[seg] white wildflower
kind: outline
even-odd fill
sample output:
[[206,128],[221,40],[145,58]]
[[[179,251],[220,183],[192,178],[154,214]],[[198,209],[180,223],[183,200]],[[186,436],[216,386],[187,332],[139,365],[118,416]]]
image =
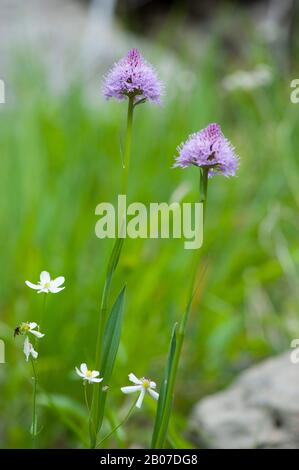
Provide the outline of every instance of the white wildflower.
[[140,392],[139,397],[136,403],[136,407],[140,408],[143,402],[144,397],[146,393],[156,400],[159,398],[159,394],[154,390],[157,384],[149,379],[143,378],[138,379],[133,373],[130,373],[128,377],[131,382],[136,385],[122,387],[121,390],[123,393],[128,394],[136,392]]
[[33,289],[38,291],[38,293],[57,293],[64,289],[66,287],[59,287],[65,282],[65,278],[62,276],[60,276],[53,280],[51,280],[50,275],[47,271],[42,271],[40,275],[40,280],[38,284],[34,284],[27,280],[25,282],[27,286]]
[[37,359],[38,355],[38,352],[34,350],[33,346],[30,342],[28,336],[26,336],[24,344],[24,348],[23,350],[26,357],[26,360],[28,363],[29,359],[30,355],[31,355],[33,359]]
[[39,331],[39,327],[36,322],[22,322],[20,326],[16,328],[15,333],[16,334],[26,334],[30,333],[37,337],[37,338],[41,338],[46,336]]
[[91,370],[89,370],[86,364],[87,363],[82,363],[79,370],[77,367],[75,369],[77,374],[85,381],[89,383],[100,382],[104,379],[99,377],[100,373],[99,371]]

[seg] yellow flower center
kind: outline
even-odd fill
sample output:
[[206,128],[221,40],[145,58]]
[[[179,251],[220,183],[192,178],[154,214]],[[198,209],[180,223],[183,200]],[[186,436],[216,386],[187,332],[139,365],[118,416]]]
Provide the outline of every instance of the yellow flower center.
[[147,379],[143,379],[143,384],[142,382],[143,388],[147,389],[150,388],[150,381]]
[[92,378],[92,371],[91,370],[87,370],[86,373],[86,377],[90,378],[91,376]]
[[49,289],[50,287],[50,282],[46,282],[44,285],[44,289],[45,288]]
[[22,333],[27,333],[30,329],[30,328],[29,324],[25,323],[24,322],[21,326],[21,328],[20,328]]

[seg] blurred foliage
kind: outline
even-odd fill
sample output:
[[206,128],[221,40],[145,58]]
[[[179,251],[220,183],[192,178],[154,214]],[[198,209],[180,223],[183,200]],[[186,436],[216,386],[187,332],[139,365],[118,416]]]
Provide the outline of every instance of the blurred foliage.
[[[195,76],[194,86],[166,96],[163,108],[143,104],[136,109],[130,188],[130,199],[143,202],[168,201],[176,190],[187,183],[190,189],[183,201],[198,201],[198,172],[193,168],[182,170],[171,168],[176,147],[189,134],[215,121],[220,123],[226,136],[233,142],[242,160],[238,177],[231,179],[216,177],[210,181],[204,246],[201,251],[201,263],[206,271],[192,311],[177,384],[173,425],[177,433],[182,435],[193,404],[202,396],[226,385],[243,369],[261,359],[286,349],[299,330],[297,281],[299,260],[298,237],[299,174],[298,169],[298,105],[290,104],[290,77],[283,74],[272,60],[269,52],[257,44],[250,47],[246,64],[239,63],[227,56],[215,40],[199,63],[188,62],[188,55],[182,52],[181,60]],[[30,447],[29,429],[31,416],[31,369],[25,362],[20,338],[13,339],[13,328],[23,320],[38,321],[43,299],[24,285],[25,278],[37,282],[41,270],[46,269],[54,276],[66,275],[66,289],[58,295],[48,295],[44,328],[46,335],[40,345],[39,371],[41,388],[39,414],[43,425],[39,445],[47,447],[78,447],[77,432],[87,435],[82,384],[75,378],[74,367],[82,362],[93,363],[100,296],[106,265],[114,241],[96,239],[94,229],[97,218],[94,211],[100,201],[113,201],[121,186],[120,147],[124,135],[126,104],[100,101],[91,107],[85,97],[85,83],[73,84],[65,94],[57,96],[49,90],[45,74],[39,67],[22,60],[13,79],[15,100],[0,108],[0,205],[1,223],[0,336],[6,343],[6,364],[0,367],[1,402],[0,447]],[[127,383],[127,374],[132,371],[138,376],[149,376],[159,384],[165,362],[172,326],[184,308],[188,293],[193,252],[184,250],[182,240],[127,240],[114,282],[111,302],[127,279],[125,324],[118,358],[107,403],[121,416],[131,399],[122,395],[118,387]],[[228,71],[253,66],[262,61],[273,68],[273,84],[251,91],[238,90],[227,94],[221,88],[221,80]],[[151,404],[147,402],[148,407],[136,412],[126,425],[126,445],[149,443],[154,418]]]

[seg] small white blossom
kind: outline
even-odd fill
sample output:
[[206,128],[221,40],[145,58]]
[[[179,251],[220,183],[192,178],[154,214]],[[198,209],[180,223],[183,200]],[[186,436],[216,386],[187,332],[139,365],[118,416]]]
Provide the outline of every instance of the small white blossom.
[[42,271],[40,275],[40,280],[38,284],[34,284],[27,280],[25,282],[27,286],[33,289],[38,291],[38,293],[57,293],[64,289],[65,287],[66,286],[60,287],[65,281],[65,279],[62,275],[53,280],[51,280],[50,275],[47,271]]
[[26,357],[26,361],[28,362],[30,355],[34,358],[32,359],[37,359],[38,355],[38,352],[34,350],[33,346],[30,342],[28,336],[26,336],[24,344],[24,348],[23,350]]
[[39,329],[39,328],[36,322],[24,322],[17,328],[18,332],[17,334],[26,334],[30,333],[37,337],[37,338],[41,338],[45,336],[45,335],[40,332]]
[[131,382],[136,385],[122,387],[121,390],[123,393],[128,394],[136,392],[140,392],[139,397],[136,403],[136,407],[140,408],[143,402],[144,397],[146,393],[156,400],[159,398],[159,394],[154,390],[157,384],[149,379],[143,378],[138,379],[133,373],[130,373],[128,377]]
[[104,379],[99,377],[100,373],[99,371],[91,370],[89,370],[85,362],[80,365],[80,369],[76,368],[78,367],[75,368],[76,372],[83,380],[88,382],[89,383],[100,382]]

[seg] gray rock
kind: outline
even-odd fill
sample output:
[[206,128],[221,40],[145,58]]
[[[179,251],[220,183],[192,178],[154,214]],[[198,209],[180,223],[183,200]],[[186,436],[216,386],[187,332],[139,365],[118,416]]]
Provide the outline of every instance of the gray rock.
[[268,360],[243,372],[234,384],[224,391],[202,399],[195,407],[191,415],[189,429],[193,436],[195,441],[200,447],[219,448],[299,448],[299,364],[293,364],[290,359],[290,352]]

